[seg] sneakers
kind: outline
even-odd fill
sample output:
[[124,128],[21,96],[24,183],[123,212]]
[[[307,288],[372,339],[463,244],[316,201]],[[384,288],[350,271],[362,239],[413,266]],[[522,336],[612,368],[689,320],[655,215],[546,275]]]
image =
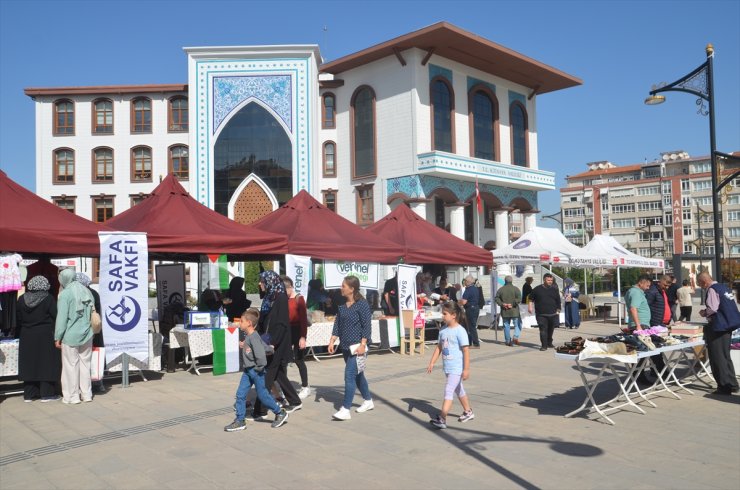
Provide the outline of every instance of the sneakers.
[[245,420],[250,421],[257,421],[267,419],[267,414],[256,414],[252,411],[245,419]]
[[541,349],[538,350],[543,351],[547,351],[547,347],[543,347],[545,346],[539,348]]
[[520,344],[519,340],[518,338],[514,338],[513,340],[513,344],[517,346],[521,345]]
[[61,396],[56,395],[58,396],[44,397],[40,399],[41,403],[53,402],[57,401],[61,399]]
[[446,419],[441,417],[442,416],[438,415],[436,417],[430,420],[430,424],[439,429],[445,429],[447,428]]
[[459,416],[458,421],[462,423],[464,423],[475,418],[475,416],[471,408],[470,410],[466,411],[464,411],[462,415]]
[[301,399],[305,399],[309,397],[311,393],[311,390],[309,386],[306,386],[301,388],[301,389],[298,393],[299,398]]
[[357,413],[363,413],[374,409],[374,404],[372,400],[364,400],[362,404],[356,410]]
[[275,419],[271,425],[272,428],[277,428],[283,425],[288,418],[289,417],[289,413],[284,409],[282,409],[275,417]]
[[30,403],[34,401],[34,399],[24,399],[23,401],[26,403]]
[[340,410],[335,413],[332,417],[337,420],[342,420],[342,421],[351,419],[351,414],[349,410],[343,407]]
[[231,432],[240,431],[246,429],[246,424],[244,420],[239,420],[235,419],[233,422],[223,428],[227,432]]
[[293,405],[287,404],[283,406],[284,410],[288,413],[292,413],[295,411],[302,409],[302,402],[301,404]]
[[69,401],[64,399],[61,401],[65,404],[69,404],[73,405],[75,404],[79,404],[82,402],[78,399]]

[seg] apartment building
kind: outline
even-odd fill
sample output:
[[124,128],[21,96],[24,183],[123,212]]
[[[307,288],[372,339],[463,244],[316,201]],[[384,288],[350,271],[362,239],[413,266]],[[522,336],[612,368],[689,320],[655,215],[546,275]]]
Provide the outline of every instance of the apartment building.
[[[674,254],[681,254],[684,267],[689,268],[693,265],[709,267],[714,255],[714,215],[712,210],[711,162],[708,156],[692,157],[683,151],[663,152],[654,162],[619,166],[607,161],[587,163],[588,171],[566,177],[566,187],[560,189],[563,233],[573,244],[584,246],[594,234],[609,234],[626,247],[639,255],[664,258],[670,261]],[[720,203],[723,257],[740,257],[740,178],[736,178],[723,190]],[[740,167],[736,162],[722,162],[721,175],[729,175]],[[740,156],[739,151],[732,156]]]

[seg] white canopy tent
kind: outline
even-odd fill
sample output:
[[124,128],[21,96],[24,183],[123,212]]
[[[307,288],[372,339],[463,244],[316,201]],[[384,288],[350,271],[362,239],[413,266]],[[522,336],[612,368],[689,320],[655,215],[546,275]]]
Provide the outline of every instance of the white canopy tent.
[[550,228],[535,227],[510,244],[492,251],[494,263],[521,265],[540,264],[568,265],[574,267],[602,267],[608,264],[609,257],[589,252],[571,243],[558,229]]
[[[593,254],[600,257],[608,257],[609,264],[602,265],[606,268],[614,267],[617,271],[617,291],[618,303],[621,304],[621,285],[620,268],[624,267],[628,267],[632,268],[636,267],[643,268],[665,269],[665,263],[664,259],[656,258],[648,258],[640,256],[624,248],[617,240],[610,236],[597,234],[592,239],[582,250],[586,253]],[[618,310],[619,324],[621,326],[622,316]]]

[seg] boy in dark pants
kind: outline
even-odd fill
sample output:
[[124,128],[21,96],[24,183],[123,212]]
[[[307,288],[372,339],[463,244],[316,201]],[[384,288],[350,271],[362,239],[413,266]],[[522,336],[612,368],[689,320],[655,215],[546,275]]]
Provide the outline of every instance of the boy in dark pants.
[[259,318],[259,310],[251,308],[241,315],[240,330],[246,333],[245,341],[240,342],[244,365],[244,370],[236,394],[236,419],[223,429],[228,432],[244,430],[246,426],[245,420],[246,414],[246,397],[253,384],[254,384],[257,396],[264,406],[271,410],[276,416],[272,425],[273,429],[279,427],[287,420],[289,414],[279,407],[265,386],[265,367],[267,363],[266,352],[259,334],[255,330],[255,325]]

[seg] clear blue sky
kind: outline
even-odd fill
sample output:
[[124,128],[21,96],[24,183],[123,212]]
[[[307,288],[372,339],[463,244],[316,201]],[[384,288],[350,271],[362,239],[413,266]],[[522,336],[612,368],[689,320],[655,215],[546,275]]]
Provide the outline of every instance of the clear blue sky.
[[[705,61],[705,44],[714,43],[717,149],[727,152],[740,151],[740,0],[687,1],[432,1],[188,1],[184,0],[76,1],[0,0],[0,166],[12,179],[33,190],[35,186],[34,103],[22,93],[25,87],[72,86],[187,82],[186,46],[293,44],[319,44],[324,59],[331,60],[443,20],[583,79],[584,86],[538,96],[537,117],[540,168],[557,172],[557,187],[563,186],[565,175],[584,171],[586,162],[608,160],[621,165],[656,159],[661,151],[684,150],[693,156],[709,155],[708,119],[696,113],[695,98],[687,94],[669,92],[667,103],[653,108],[642,104],[652,84],[677,80]],[[557,190],[540,193],[540,207],[545,215],[560,210]]]

